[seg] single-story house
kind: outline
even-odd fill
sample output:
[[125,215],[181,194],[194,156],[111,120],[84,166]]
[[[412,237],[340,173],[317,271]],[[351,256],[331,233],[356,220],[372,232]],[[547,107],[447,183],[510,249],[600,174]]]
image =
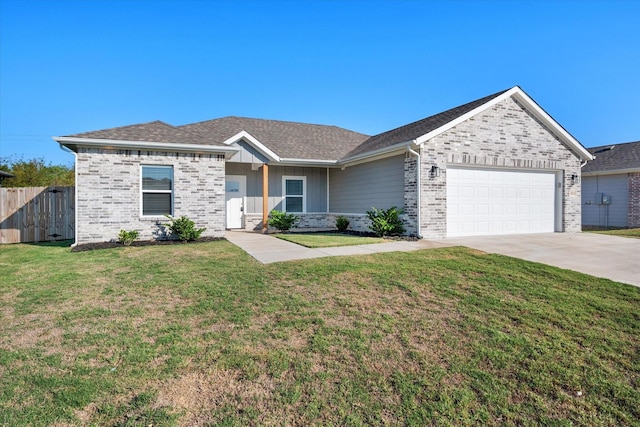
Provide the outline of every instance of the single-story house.
[[640,141],[589,148],[589,152],[596,158],[582,168],[582,222],[584,227],[593,228],[605,228],[609,227],[632,228],[640,227]]
[[426,238],[471,235],[581,231],[580,165],[593,157],[586,149],[518,86],[374,136],[331,126],[230,116],[176,127],[159,121],[53,138],[76,155],[76,243],[113,240],[121,229],[138,231],[143,239],[164,237],[160,224],[166,221],[165,214],[188,217],[207,229],[203,236],[222,236],[226,229],[262,230],[271,209],[292,212],[300,217],[299,228],[333,228],[337,215],[347,216],[354,230],[368,231],[367,209],[402,207],[407,233]]

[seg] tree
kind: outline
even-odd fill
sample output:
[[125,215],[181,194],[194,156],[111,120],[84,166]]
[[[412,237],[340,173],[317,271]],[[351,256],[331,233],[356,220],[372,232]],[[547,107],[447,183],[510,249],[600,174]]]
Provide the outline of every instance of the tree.
[[3,179],[2,187],[28,187],[61,186],[71,186],[75,185],[75,173],[74,168],[61,165],[46,164],[44,158],[36,158],[29,160],[5,158],[0,158],[0,169],[10,173],[15,177]]

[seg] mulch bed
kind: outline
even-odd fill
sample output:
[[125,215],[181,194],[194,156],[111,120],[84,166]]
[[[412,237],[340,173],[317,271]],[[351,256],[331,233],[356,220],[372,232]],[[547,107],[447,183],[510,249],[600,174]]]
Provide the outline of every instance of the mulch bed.
[[[129,246],[136,247],[152,246],[163,245],[173,245],[190,244],[226,240],[224,237],[205,237],[189,242],[178,240],[153,240],[135,241]],[[123,243],[113,242],[96,242],[92,243],[81,244],[72,248],[71,252],[79,252],[103,249],[107,249],[120,247],[124,247]]]

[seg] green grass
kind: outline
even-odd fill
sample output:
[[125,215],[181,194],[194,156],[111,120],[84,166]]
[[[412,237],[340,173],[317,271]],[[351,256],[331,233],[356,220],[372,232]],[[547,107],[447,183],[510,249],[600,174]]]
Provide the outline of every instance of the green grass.
[[589,232],[619,236],[635,238],[640,238],[640,228],[635,228],[633,229],[623,229],[601,230],[586,230]]
[[302,233],[298,234],[275,234],[274,236],[283,240],[286,240],[310,248],[316,248],[346,246],[370,244],[388,242],[388,240],[382,238],[358,236],[334,233]]
[[638,425],[640,406],[640,289],[535,263],[459,248],[350,257],[332,257],[262,266],[227,241],[188,245],[122,248],[75,253],[59,245],[4,245],[0,250],[0,425],[59,425],[169,426],[180,425],[443,425]]

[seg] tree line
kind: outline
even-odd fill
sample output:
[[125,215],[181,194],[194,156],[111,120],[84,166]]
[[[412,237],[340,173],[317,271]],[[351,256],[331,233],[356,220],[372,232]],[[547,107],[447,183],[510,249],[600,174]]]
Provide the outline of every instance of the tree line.
[[0,170],[10,173],[14,177],[2,179],[2,187],[34,187],[57,186],[75,186],[75,168],[62,165],[55,165],[50,163],[46,163],[43,158],[35,158],[30,160],[6,158],[0,158]]

